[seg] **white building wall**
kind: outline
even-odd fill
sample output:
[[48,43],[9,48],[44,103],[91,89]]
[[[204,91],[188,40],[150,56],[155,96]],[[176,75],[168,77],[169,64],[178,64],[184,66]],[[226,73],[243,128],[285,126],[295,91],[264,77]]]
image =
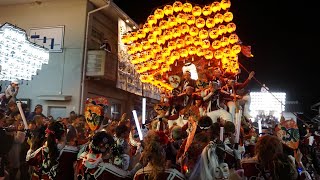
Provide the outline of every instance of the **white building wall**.
[[[31,99],[31,109],[32,111],[36,104],[44,104],[44,114],[47,115],[48,108],[49,106],[66,107],[66,114],[61,114],[61,116],[67,115],[72,110],[79,112],[81,76],[83,56],[85,29],[87,6],[87,0],[54,0],[52,1],[45,1],[40,4],[35,3],[25,4],[21,4],[6,6],[0,6],[0,24],[8,22],[26,30],[29,35],[29,28],[40,27],[52,27],[61,25],[65,26],[64,46],[63,53],[50,53],[49,65],[44,65],[37,76],[34,76],[33,80],[26,85],[25,83],[20,86],[20,91],[17,98],[27,98]],[[72,97],[71,101],[43,101],[37,97],[41,95],[71,95]]]

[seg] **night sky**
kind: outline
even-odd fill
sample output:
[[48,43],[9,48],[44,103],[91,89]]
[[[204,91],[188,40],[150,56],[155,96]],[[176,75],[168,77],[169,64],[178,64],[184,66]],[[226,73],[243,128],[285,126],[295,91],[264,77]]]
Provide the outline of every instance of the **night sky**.
[[[262,83],[266,84],[269,89],[274,92],[281,91],[287,93],[287,100],[298,100],[303,106],[305,115],[312,118],[315,114],[310,110],[310,106],[315,103],[320,101],[320,82],[319,75],[320,59],[318,53],[320,50],[318,44],[320,40],[320,31],[318,27],[319,17],[315,2],[309,1],[294,1],[284,0],[278,1],[231,0],[231,11],[234,15],[234,22],[237,26],[236,32],[245,45],[251,45],[254,58],[241,58],[240,61],[250,72],[252,70],[256,72],[256,78]],[[144,23],[149,15],[158,7],[168,4],[173,4],[174,1],[164,0],[114,0],[114,2],[138,24]],[[260,90],[260,85],[253,80],[248,88],[252,90]],[[211,3],[214,1],[202,0],[189,0],[188,2],[199,4],[206,4]],[[243,80],[248,74],[244,71],[242,71]]]

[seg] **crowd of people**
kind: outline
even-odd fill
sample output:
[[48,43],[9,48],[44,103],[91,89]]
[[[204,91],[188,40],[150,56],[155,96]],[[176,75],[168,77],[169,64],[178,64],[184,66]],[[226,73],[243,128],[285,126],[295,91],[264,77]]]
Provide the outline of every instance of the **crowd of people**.
[[[92,130],[88,124],[85,116],[71,111],[68,117],[46,117],[42,112],[42,105],[36,105],[32,113],[24,103],[20,112],[15,99],[17,88],[17,82],[12,82],[10,91],[12,95],[6,97],[6,102],[2,104],[0,115],[0,140],[1,145],[0,158],[0,179],[7,179],[11,180],[20,179],[55,179],[59,180],[74,179],[82,180],[105,179],[133,179],[137,180],[152,179],[157,180],[168,179],[172,180],[189,179],[213,180],[218,179],[248,179],[274,180],[319,179],[320,165],[317,154],[319,150],[319,138],[313,130],[306,127],[306,133],[300,135],[298,140],[299,144],[298,148],[293,149],[285,144],[282,139],[277,136],[274,130],[278,124],[273,124],[263,133],[253,126],[247,107],[250,98],[248,93],[239,94],[240,90],[246,86],[255,73],[251,73],[245,83],[238,83],[236,79],[222,77],[219,69],[214,69],[214,76],[210,78],[208,89],[200,89],[190,77],[190,72],[185,72],[184,77],[172,93],[163,97],[160,103],[168,108],[155,109],[160,115],[143,123],[140,117],[138,127],[135,121],[125,114],[119,119],[109,119],[106,115],[102,117],[100,127],[96,130]],[[240,130],[237,135],[235,115],[240,106],[244,110]],[[28,128],[24,124],[24,116],[27,123]],[[242,105],[236,102],[243,100]],[[140,128],[142,132],[142,138],[139,132]]]

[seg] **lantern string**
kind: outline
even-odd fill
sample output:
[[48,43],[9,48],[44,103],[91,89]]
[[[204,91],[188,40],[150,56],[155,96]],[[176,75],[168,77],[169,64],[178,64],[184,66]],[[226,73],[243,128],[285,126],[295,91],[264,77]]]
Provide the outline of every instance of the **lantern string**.
[[[281,101],[271,92],[255,77],[252,78],[263,88],[274,97],[277,101],[281,103],[281,105],[285,107],[285,103],[284,105],[282,101]],[[293,113],[295,117],[307,126],[309,127],[309,125],[303,120],[299,117],[298,117],[296,113]],[[249,74],[250,74],[250,71],[247,70],[249,69],[247,69],[239,62],[238,62],[241,67]]]

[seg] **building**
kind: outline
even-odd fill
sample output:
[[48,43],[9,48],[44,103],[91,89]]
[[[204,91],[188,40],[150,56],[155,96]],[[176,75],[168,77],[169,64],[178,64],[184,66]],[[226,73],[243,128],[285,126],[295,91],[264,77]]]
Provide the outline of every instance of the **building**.
[[[109,101],[108,116],[118,118],[122,113],[126,112],[131,114],[131,109],[140,109],[142,96],[147,96],[148,108],[152,108],[154,103],[158,102],[159,95],[154,93],[150,93],[150,91],[158,93],[159,91],[153,87],[148,87],[136,81],[137,77],[131,78],[135,80],[128,83],[130,79],[128,76],[120,76],[118,70],[122,61],[125,51],[119,47],[119,40],[121,35],[120,27],[126,27],[125,31],[133,29],[138,26],[123,11],[112,2],[107,0],[48,0],[44,1],[24,0],[2,0],[0,3],[0,24],[8,22],[26,30],[27,33],[34,42],[47,46],[51,49],[49,64],[43,66],[36,76],[30,81],[22,81],[18,97],[24,101],[29,103],[31,111],[38,104],[43,104],[44,115],[53,115],[55,118],[67,116],[70,111],[74,111],[78,113],[83,113],[86,98],[98,96],[107,97]],[[119,77],[126,77],[125,85],[120,86]],[[8,86],[8,82],[2,82],[2,87]],[[128,89],[129,86],[136,90]],[[43,42],[45,36],[47,41]],[[135,93],[137,88],[139,93]],[[138,88],[134,85],[139,84]]]

